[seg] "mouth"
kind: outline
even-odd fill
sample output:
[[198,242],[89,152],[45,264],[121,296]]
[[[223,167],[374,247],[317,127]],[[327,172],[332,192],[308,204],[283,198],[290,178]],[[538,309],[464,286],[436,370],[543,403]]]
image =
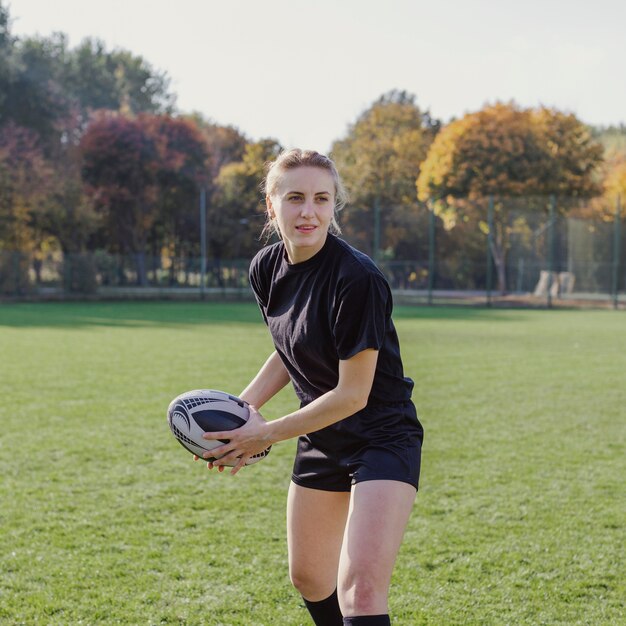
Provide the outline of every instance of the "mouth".
[[314,231],[314,230],[318,227],[314,225],[310,225],[306,224],[308,225],[302,225],[296,226],[296,230],[299,232],[304,233],[309,233]]

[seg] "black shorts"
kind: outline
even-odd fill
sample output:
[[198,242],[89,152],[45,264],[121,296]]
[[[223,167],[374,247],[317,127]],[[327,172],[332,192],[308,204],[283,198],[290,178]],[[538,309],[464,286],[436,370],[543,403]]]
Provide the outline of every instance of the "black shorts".
[[368,480],[392,480],[409,483],[417,489],[419,481],[423,430],[415,412],[413,403],[409,402],[371,407],[319,431],[299,437],[292,478],[295,484],[305,487],[329,491],[350,491],[352,485]]

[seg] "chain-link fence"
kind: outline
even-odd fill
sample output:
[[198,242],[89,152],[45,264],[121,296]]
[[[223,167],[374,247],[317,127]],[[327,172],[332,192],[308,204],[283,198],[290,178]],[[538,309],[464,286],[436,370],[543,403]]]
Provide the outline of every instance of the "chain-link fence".
[[7,297],[28,297],[62,295],[96,295],[135,294],[140,295],[143,290],[147,296],[158,291],[165,295],[169,292],[184,295],[185,290],[191,295],[195,290],[245,292],[249,291],[247,275],[250,260],[206,261],[202,272],[201,258],[174,258],[163,256],[118,255],[99,251],[80,254],[63,254],[56,252],[44,256],[13,251],[0,251],[0,295]]
[[[386,275],[398,300],[433,303],[444,302],[496,304],[501,303],[547,306],[585,302],[626,307],[626,225],[620,216],[619,204],[602,213],[595,208],[594,215],[603,214],[603,219],[586,217],[589,206],[581,200],[546,198],[490,198],[380,208],[380,215],[358,220],[362,227],[357,231],[350,222],[344,229],[344,237],[374,258]],[[0,295],[6,298],[142,296],[170,297],[225,296],[250,297],[247,275],[249,259],[173,258],[169,256],[115,255],[100,250],[83,254],[50,253],[46,255],[0,250]]]
[[[391,249],[393,230],[386,232],[384,226],[378,237],[382,244],[377,256],[394,289],[404,295],[421,296],[430,302],[447,298],[464,299],[469,302],[515,302],[550,306],[557,302],[609,301],[615,305],[626,301],[626,226],[621,218],[619,205],[602,213],[602,218],[584,217],[589,211],[588,203],[578,199],[534,198],[515,198],[499,199],[492,197],[474,201],[461,200],[448,203],[430,203],[428,235],[416,249],[410,262],[385,257],[385,249]],[[594,215],[601,214],[596,206]]]

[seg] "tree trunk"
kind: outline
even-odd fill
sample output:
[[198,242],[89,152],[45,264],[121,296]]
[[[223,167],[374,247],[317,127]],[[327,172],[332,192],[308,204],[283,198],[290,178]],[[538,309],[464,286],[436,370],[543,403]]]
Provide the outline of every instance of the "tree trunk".
[[137,282],[138,286],[146,287],[148,284],[147,278],[145,252],[141,251],[135,253],[135,259],[137,274]]
[[496,268],[498,290],[502,296],[506,293],[506,254],[504,246],[500,240],[500,237],[495,237],[492,244],[491,250]]

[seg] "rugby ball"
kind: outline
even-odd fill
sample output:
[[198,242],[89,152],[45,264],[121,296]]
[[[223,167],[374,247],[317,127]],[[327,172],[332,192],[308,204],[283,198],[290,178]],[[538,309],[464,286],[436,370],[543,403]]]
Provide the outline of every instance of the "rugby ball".
[[[167,418],[170,429],[174,436],[185,449],[202,459],[204,453],[229,441],[227,440],[206,440],[201,437],[206,432],[216,432],[235,429],[244,425],[249,418],[249,412],[248,403],[235,396],[222,391],[214,390],[192,390],[178,396],[171,401],[167,411]],[[255,455],[247,461],[246,465],[253,464],[266,457],[272,446]],[[213,462],[217,458],[211,457],[203,460]],[[234,462],[227,465],[233,466]]]

